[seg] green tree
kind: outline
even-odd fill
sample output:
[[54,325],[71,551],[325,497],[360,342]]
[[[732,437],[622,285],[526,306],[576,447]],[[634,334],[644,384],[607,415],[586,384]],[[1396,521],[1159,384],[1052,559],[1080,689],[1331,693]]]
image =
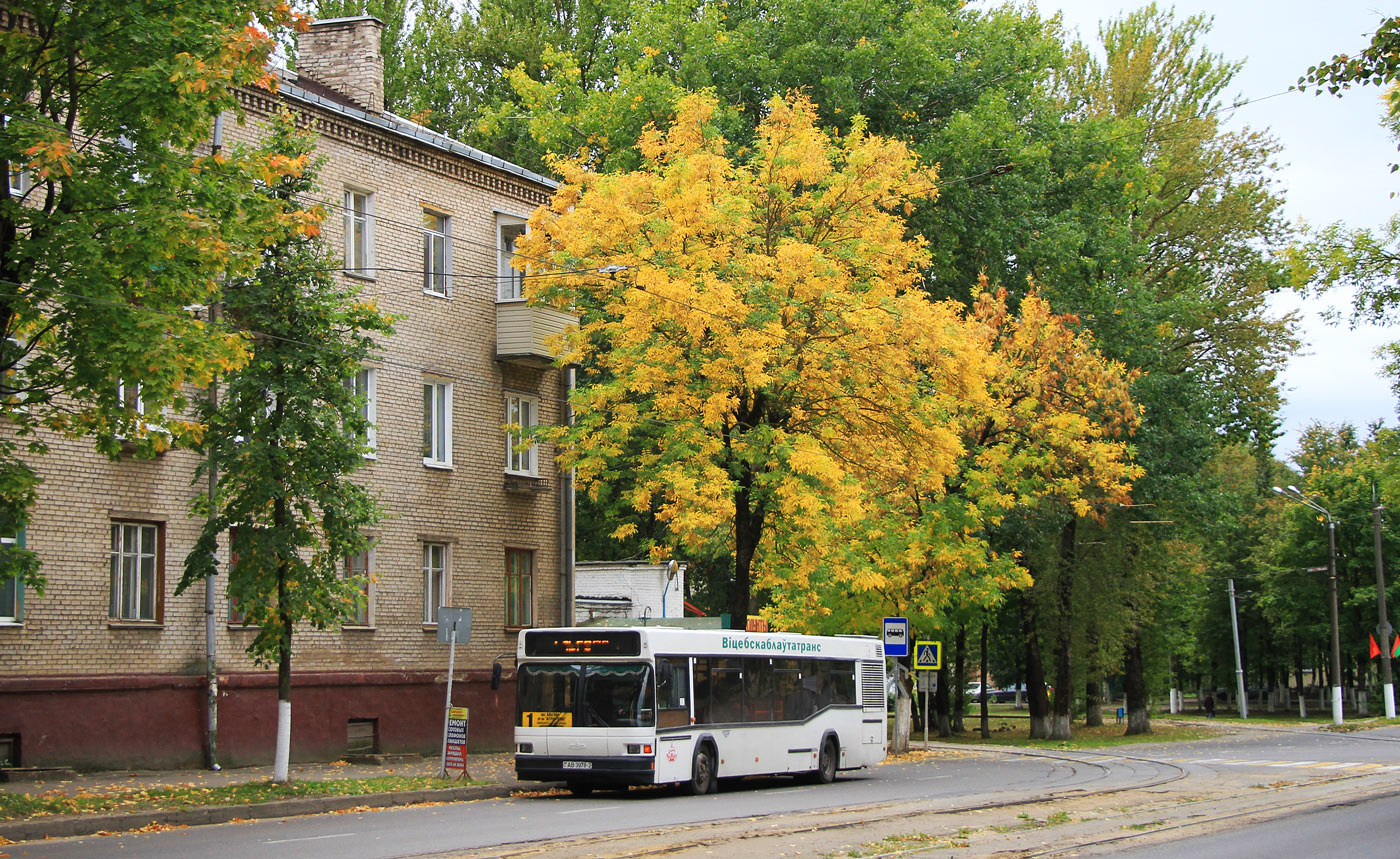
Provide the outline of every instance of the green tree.
[[[0,202],[0,414],[8,430],[0,446],[0,532],[11,534],[25,526],[39,480],[21,456],[45,451],[41,430],[92,436],[108,455],[159,450],[199,430],[189,422],[163,417],[156,428],[144,415],[181,412],[186,386],[199,385],[243,359],[242,342],[197,320],[183,308],[212,301],[220,275],[239,276],[257,264],[257,238],[271,216],[249,179],[258,165],[216,154],[198,158],[185,154],[208,141],[218,112],[235,106],[232,88],[242,85],[274,86],[265,69],[274,41],[259,25],[277,32],[295,17],[271,1],[97,3],[23,0],[0,9],[0,155],[10,177]],[[35,587],[43,585],[33,554],[9,549],[0,556],[0,582],[18,574]]]
[[361,530],[379,520],[380,507],[369,490],[348,477],[363,465],[367,424],[359,409],[364,404],[350,383],[374,351],[373,336],[391,334],[390,320],[331,274],[337,267],[318,237],[324,210],[303,208],[301,201],[314,190],[313,135],[298,131],[289,112],[273,120],[264,146],[277,155],[278,173],[265,176],[268,192],[282,210],[276,228],[268,233],[261,264],[252,276],[230,280],[221,296],[224,319],[249,343],[249,364],[227,376],[221,401],[201,403],[201,416],[207,426],[201,449],[206,455],[198,474],[215,468],[219,482],[213,498],[202,494],[194,507],[209,518],[187,558],[177,594],[214,573],[218,535],[231,534],[227,592],[247,624],[259,628],[247,650],[258,662],[277,664],[279,709],[274,781],[288,781],[292,636],[298,622],[324,630],[355,616],[365,603],[369,582],[345,572],[347,559],[366,551],[370,542]]

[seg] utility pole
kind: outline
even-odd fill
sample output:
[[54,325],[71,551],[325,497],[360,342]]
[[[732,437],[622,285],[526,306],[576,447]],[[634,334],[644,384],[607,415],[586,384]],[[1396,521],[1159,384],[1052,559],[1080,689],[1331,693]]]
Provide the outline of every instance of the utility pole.
[[1237,616],[1236,596],[1233,577],[1229,581],[1229,593],[1237,683],[1237,690],[1240,716],[1243,720],[1248,718],[1248,704],[1241,655]]
[[1333,717],[1333,724],[1339,726],[1343,724],[1343,714],[1341,680],[1340,640],[1338,614],[1336,547],[1335,536],[1335,524],[1328,510],[1304,496],[1296,486],[1289,485],[1286,490],[1277,486],[1273,487],[1274,492],[1290,500],[1308,507],[1322,514],[1327,521],[1329,542],[1329,591],[1331,634],[1332,711]]
[[1393,632],[1388,619],[1382,546],[1382,516],[1384,508],[1379,502],[1377,488],[1373,481],[1373,521],[1379,621],[1380,651],[1383,697],[1386,719],[1395,719],[1396,713],[1392,669],[1391,645]]

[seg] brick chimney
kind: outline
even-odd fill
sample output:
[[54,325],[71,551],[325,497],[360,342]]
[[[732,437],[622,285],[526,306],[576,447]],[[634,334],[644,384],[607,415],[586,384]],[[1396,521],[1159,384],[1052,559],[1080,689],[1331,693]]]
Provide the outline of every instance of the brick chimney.
[[382,22],[373,16],[362,16],[321,20],[313,23],[308,32],[298,35],[297,72],[303,75],[337,92],[368,112],[377,114],[384,111],[383,60],[381,49]]

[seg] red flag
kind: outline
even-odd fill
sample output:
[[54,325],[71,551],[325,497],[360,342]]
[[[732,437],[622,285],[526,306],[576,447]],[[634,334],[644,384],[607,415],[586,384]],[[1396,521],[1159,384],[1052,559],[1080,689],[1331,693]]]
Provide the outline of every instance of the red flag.
[[1368,633],[1369,643],[1369,658],[1374,658],[1380,655],[1380,649],[1373,635]]

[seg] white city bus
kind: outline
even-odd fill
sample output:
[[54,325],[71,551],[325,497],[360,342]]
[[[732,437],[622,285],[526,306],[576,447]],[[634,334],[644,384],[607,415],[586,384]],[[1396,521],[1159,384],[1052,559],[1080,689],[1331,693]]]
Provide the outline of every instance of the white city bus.
[[718,778],[791,773],[822,784],[833,780],[837,771],[871,766],[885,758],[887,724],[883,646],[876,637],[821,637],[796,634],[644,627],[640,628],[575,628],[524,630],[518,638],[515,769],[522,780],[563,781],[576,793],[624,785],[683,783],[695,794],[715,792]]

